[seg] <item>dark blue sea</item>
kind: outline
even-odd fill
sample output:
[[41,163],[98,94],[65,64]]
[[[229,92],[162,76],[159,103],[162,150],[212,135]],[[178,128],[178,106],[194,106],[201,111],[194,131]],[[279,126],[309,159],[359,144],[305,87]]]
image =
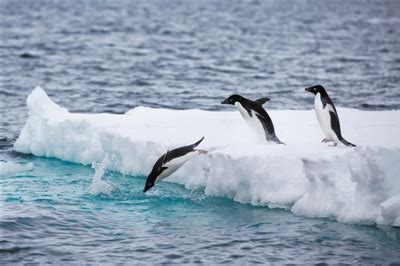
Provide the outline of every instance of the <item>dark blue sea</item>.
[[135,1],[87,0],[55,1],[0,0],[1,67],[0,80],[1,119],[0,160],[35,164],[32,171],[0,176],[1,195],[0,204],[1,233],[0,248],[0,264],[44,263],[67,264],[178,264],[183,263],[224,264],[313,264],[318,263],[379,264],[400,263],[400,230],[392,227],[342,224],[329,219],[299,217],[285,210],[237,203],[230,199],[207,196],[201,191],[185,189],[182,185],[164,182],[157,195],[147,196],[142,193],[145,176],[129,176],[107,170],[104,177],[119,188],[112,193],[92,195],[88,192],[94,172],[92,168],[55,159],[35,157],[14,152],[12,148],[27,118],[26,98],[35,86],[41,86],[55,102],[73,112],[98,113],[121,113],[138,106],[190,109],[221,110],[220,101],[235,92],[250,98],[270,97],[270,109],[311,109],[312,101],[303,88],[317,84],[324,84],[337,106],[368,110],[400,110],[400,1],[184,1]]

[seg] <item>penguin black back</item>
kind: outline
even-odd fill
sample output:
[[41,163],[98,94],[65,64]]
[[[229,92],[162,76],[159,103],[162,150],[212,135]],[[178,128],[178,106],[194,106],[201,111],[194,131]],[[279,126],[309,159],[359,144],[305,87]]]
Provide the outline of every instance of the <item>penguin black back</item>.
[[185,146],[168,151],[167,152],[167,153],[163,156],[158,160],[163,159],[161,164],[164,164],[170,161],[175,158],[183,156],[188,153],[194,150],[194,148],[198,146],[204,139],[204,137],[203,136],[200,140],[195,143],[194,144]]
[[249,116],[249,117],[253,117],[253,112],[258,119],[262,125],[265,132],[265,136],[267,141],[272,141],[281,144],[285,144],[279,140],[276,135],[273,123],[269,115],[262,106],[265,103],[271,99],[267,98],[261,98],[254,101],[248,99],[236,94],[235,93],[220,103],[225,104],[235,105],[236,102],[239,102],[241,106],[245,109]]
[[[340,126],[339,117],[336,108],[325,89],[322,85],[314,85],[316,86],[309,87],[305,89],[307,91],[312,93],[316,96],[316,100],[318,93],[320,96],[320,100],[322,105],[322,109],[327,111],[329,112],[330,122],[330,126],[331,128],[335,133],[339,141],[340,141],[347,146],[351,146],[353,147],[357,146],[353,144],[344,139],[342,135]],[[322,112],[317,110],[316,110],[316,112]]]
[[[143,192],[145,192],[151,188],[152,187],[153,187],[156,181],[164,171],[165,171],[169,168],[165,165],[169,162],[170,162],[175,159],[180,158],[191,152],[203,141],[204,137],[203,136],[200,140],[193,144],[177,148],[172,150],[168,150],[167,153],[164,154],[157,160],[152,169],[146,180],[145,188],[144,188]],[[185,162],[183,161],[178,164],[180,164],[177,168]],[[199,150],[200,153],[205,153],[205,151]]]

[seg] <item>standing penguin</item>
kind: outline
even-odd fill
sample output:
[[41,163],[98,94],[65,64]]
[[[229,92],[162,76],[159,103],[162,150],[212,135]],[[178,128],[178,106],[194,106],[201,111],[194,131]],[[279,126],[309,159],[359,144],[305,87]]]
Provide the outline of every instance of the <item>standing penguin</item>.
[[173,173],[183,165],[187,161],[196,155],[201,154],[205,154],[208,152],[204,150],[199,150],[193,149],[196,147],[203,141],[204,137],[197,142],[191,145],[186,146],[167,151],[167,153],[163,154],[156,162],[153,167],[152,170],[148,176],[146,182],[143,192],[147,191],[154,186],[155,183],[165,178]]
[[271,119],[265,110],[262,105],[271,99],[267,98],[261,98],[257,100],[253,101],[236,94],[229,97],[220,103],[225,104],[235,105],[238,109],[240,113],[249,126],[254,129],[259,136],[268,141],[274,142],[280,144],[284,144],[278,138],[275,133],[274,126]]
[[318,121],[323,132],[325,137],[321,142],[334,142],[334,146],[336,146],[338,142],[342,142],[344,145],[353,147],[357,146],[349,142],[342,137],[341,132],[338,114],[334,105],[323,86],[319,85],[311,86],[304,90],[315,94],[314,106]]

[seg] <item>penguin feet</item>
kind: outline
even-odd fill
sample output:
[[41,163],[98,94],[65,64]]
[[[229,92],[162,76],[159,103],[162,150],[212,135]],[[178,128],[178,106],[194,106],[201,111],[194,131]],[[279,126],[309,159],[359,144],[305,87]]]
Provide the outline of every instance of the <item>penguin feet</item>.
[[325,143],[333,142],[334,143],[328,146],[332,147],[336,147],[337,146],[337,142],[334,141],[334,140],[326,138],[325,138],[320,142]]
[[198,150],[199,154],[206,154],[209,152],[205,150],[198,149],[197,152]]

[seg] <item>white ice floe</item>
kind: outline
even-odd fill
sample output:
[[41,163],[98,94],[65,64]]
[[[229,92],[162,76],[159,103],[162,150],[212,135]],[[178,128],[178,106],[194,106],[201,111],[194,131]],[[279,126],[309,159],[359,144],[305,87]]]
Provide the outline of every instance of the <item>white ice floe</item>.
[[357,144],[357,149],[343,146],[333,147],[320,143],[323,136],[313,110],[292,110],[268,111],[275,125],[277,136],[288,145],[271,144],[257,141],[237,111],[216,112],[199,110],[174,110],[137,107],[123,115],[111,114],[90,114],[70,113],[53,102],[42,89],[36,88],[27,99],[29,117],[14,146],[15,151],[56,158],[89,165],[92,161],[102,162],[107,153],[115,159],[110,168],[127,174],[147,175],[157,158],[169,149],[193,143],[201,137],[206,136],[199,148],[209,150],[208,155],[197,156],[166,180],[182,184],[189,189],[200,188],[208,195],[229,197],[239,202],[287,208],[297,214],[315,217],[331,217],[343,222],[373,224],[373,223],[399,225],[400,163],[400,111],[385,111],[373,112],[342,108],[338,108],[343,134],[350,142]]
[[395,226],[400,227],[400,194],[397,195],[392,197],[380,204],[381,212],[381,216],[378,218],[377,223],[382,224],[394,225]]
[[15,163],[11,161],[7,161],[9,162],[0,162],[0,176],[6,176],[15,175],[21,173],[27,172],[32,170],[33,168],[33,163],[21,164]]

